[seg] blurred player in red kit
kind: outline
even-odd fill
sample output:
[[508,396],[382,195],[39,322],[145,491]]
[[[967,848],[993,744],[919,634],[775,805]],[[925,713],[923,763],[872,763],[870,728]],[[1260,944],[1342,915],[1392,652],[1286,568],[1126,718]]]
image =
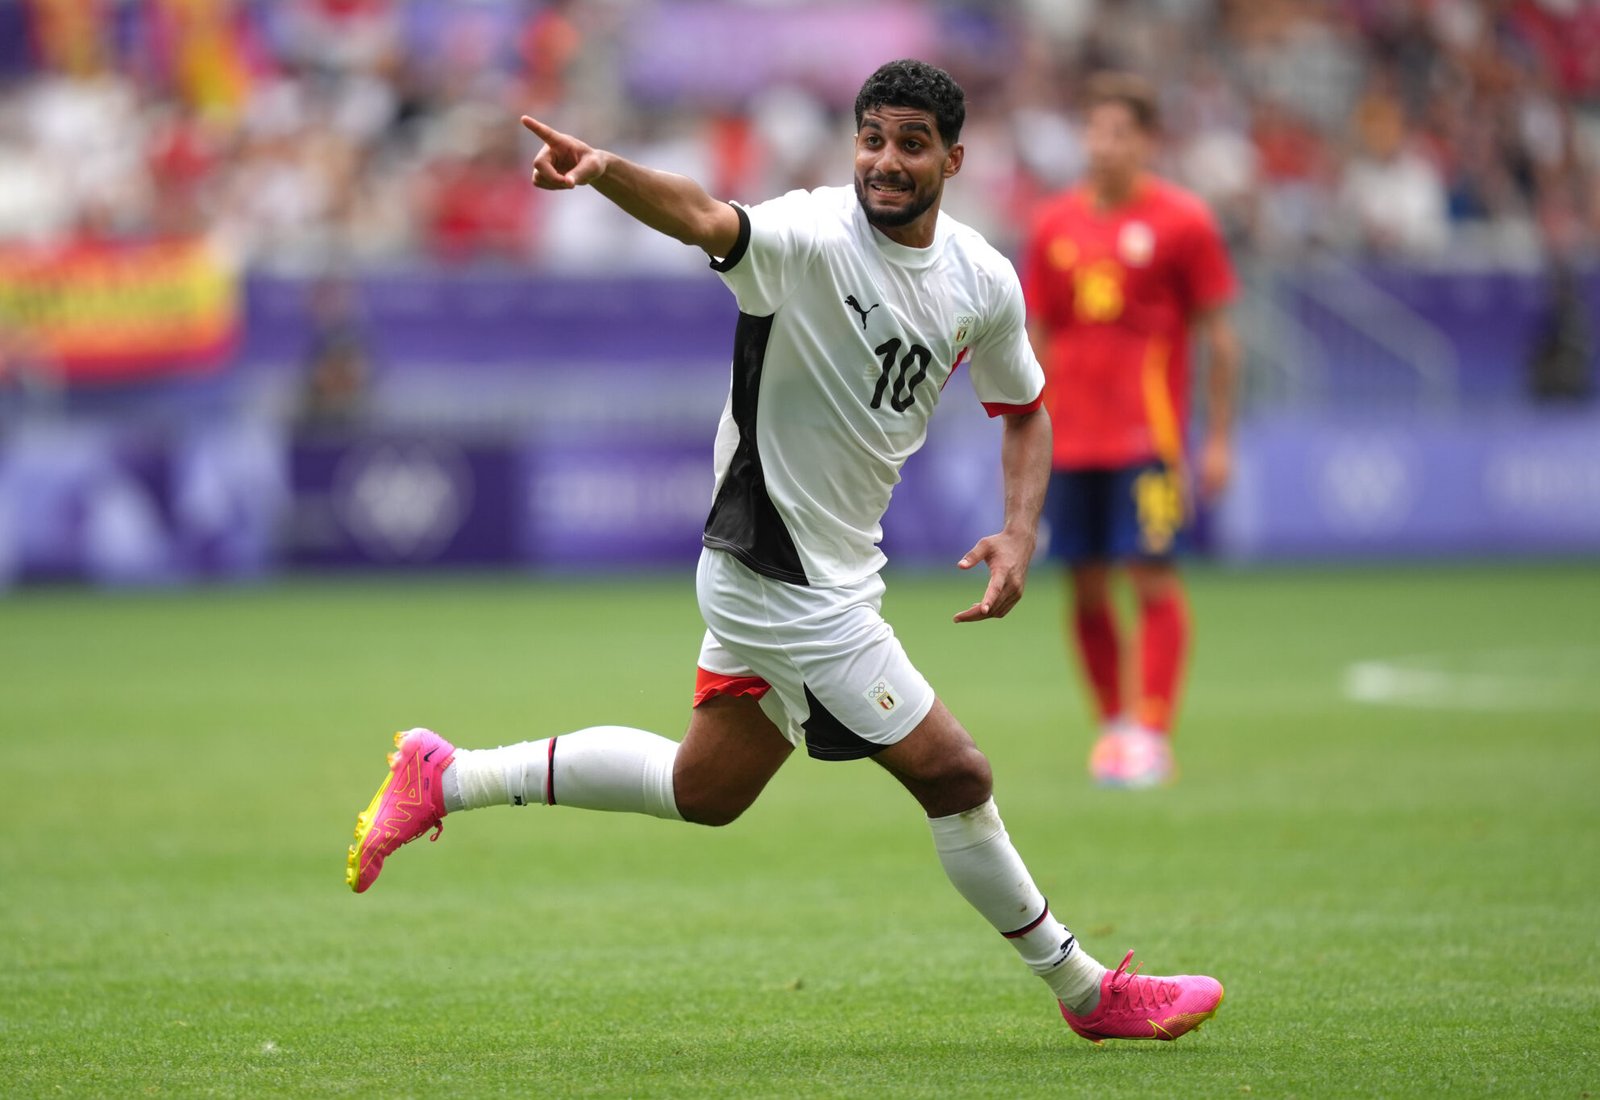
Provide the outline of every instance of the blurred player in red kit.
[[[1090,756],[1090,773],[1102,786],[1149,787],[1174,777],[1170,738],[1189,639],[1188,603],[1174,562],[1180,534],[1192,515],[1195,491],[1208,502],[1224,489],[1230,474],[1233,389],[1240,359],[1238,340],[1227,310],[1237,283],[1216,223],[1200,198],[1149,172],[1160,127],[1156,97],[1148,82],[1132,74],[1100,73],[1089,81],[1084,132],[1088,163],[1085,181],[1044,204],[1030,228],[1022,267],[1031,338],[1047,375],[1046,403],[1055,427],[1052,482],[1046,511],[1052,551],[1071,572],[1070,638],[1083,666],[1101,720],[1101,734]],[[1198,336],[1208,359],[1207,427],[1192,473],[1185,440],[1190,382],[1188,343]],[[1133,658],[1116,615],[1111,581],[1117,568],[1126,572],[1138,607],[1137,677],[1126,675]]]

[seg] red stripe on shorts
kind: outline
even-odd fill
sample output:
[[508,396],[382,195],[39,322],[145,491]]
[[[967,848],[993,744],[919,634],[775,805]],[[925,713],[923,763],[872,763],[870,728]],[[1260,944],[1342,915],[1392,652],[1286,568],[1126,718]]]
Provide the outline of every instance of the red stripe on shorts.
[[692,706],[697,707],[714,695],[734,697],[749,696],[758,700],[770,690],[770,684],[756,676],[732,676],[711,672],[703,668],[698,668]]

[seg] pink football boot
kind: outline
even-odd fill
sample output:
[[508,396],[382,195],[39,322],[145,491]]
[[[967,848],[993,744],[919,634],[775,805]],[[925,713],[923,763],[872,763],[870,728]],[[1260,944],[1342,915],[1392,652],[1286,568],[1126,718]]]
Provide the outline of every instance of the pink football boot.
[[1168,977],[1142,976],[1126,969],[1134,954],[1131,950],[1116,969],[1102,978],[1100,1003],[1086,1015],[1078,1016],[1061,1004],[1062,1016],[1075,1033],[1097,1044],[1108,1038],[1170,1041],[1196,1028],[1215,1014],[1224,994],[1223,986],[1212,977],[1183,975]]
[[1118,727],[1102,734],[1093,747],[1089,763],[1090,774],[1097,785],[1108,788],[1145,789],[1169,785],[1176,779],[1176,766],[1173,759],[1170,736],[1136,727]]
[[440,777],[454,757],[454,746],[430,730],[418,728],[395,734],[396,751],[388,755],[390,772],[363,813],[359,814],[354,833],[356,843],[348,849],[346,880],[356,893],[365,892],[377,879],[387,855],[434,828],[433,840],[437,841],[446,814]]

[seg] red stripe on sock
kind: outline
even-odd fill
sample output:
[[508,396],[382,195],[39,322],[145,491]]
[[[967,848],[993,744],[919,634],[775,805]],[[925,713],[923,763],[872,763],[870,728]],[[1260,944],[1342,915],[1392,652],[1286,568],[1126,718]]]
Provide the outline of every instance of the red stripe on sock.
[[552,737],[549,741],[547,760],[547,775],[545,788],[546,804],[550,806],[556,805],[556,799],[554,793],[554,759],[557,737]]
[[1039,916],[1027,925],[1014,931],[1002,933],[1004,938],[1013,939],[1025,936],[1041,924],[1049,915],[1048,903],[1046,899],[1045,907]]

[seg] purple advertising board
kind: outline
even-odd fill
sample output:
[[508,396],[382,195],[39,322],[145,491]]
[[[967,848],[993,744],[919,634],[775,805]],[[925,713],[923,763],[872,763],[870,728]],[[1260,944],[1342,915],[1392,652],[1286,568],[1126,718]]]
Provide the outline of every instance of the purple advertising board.
[[167,584],[212,578],[245,579],[277,567],[276,534],[288,497],[282,437],[272,427],[249,421],[217,425],[203,424],[178,433],[118,429],[102,424],[44,423],[10,433],[0,444],[0,587],[18,580],[85,580],[107,584]]
[[1281,419],[1243,426],[1239,442],[1236,480],[1214,520],[1214,547],[1221,556],[1235,561],[1511,554],[1600,554],[1600,415],[1591,412],[1512,414],[1478,421],[1376,425],[1371,423]]
[[[716,279],[602,278],[396,272],[359,281],[342,322],[363,334],[372,369],[366,414],[340,436],[298,433],[289,414],[316,334],[315,282],[257,276],[248,283],[246,336],[232,370],[203,384],[96,396],[96,402],[10,418],[0,405],[0,584],[51,579],[160,584],[306,568],[500,567],[545,570],[654,567],[692,561],[711,495],[711,439],[725,397],[735,304]],[[1236,485],[1208,521],[1209,547],[1235,562],[1432,555],[1600,553],[1600,410],[1541,408],[1510,392],[1510,359],[1540,298],[1535,285],[1429,273],[1395,278],[1391,290],[1408,295],[1443,326],[1494,291],[1503,332],[1522,316],[1516,342],[1485,343],[1481,362],[1462,347],[1462,370],[1499,377],[1502,397],[1451,415],[1390,418],[1377,410],[1255,413],[1239,426]],[[884,548],[898,566],[946,567],[999,521],[999,435],[958,373],[943,397],[924,450],[911,459],[885,521]]]
[[285,529],[283,560],[289,566],[396,568],[427,566],[503,566],[518,560],[518,541],[510,517],[518,503],[520,486],[516,448],[500,442],[453,438],[445,434],[384,431],[365,435],[297,438],[288,451],[292,504]]
[[[244,420],[167,438],[81,427],[28,430],[0,444],[0,582],[80,579],[109,584],[158,584],[256,577],[282,569],[485,567],[559,571],[657,567],[691,563],[711,497],[710,442],[703,433],[673,439],[570,435],[455,436],[437,430],[299,439]],[[1600,553],[1600,415],[1511,416],[1490,424],[1394,425],[1303,420],[1248,424],[1240,431],[1235,484],[1209,520],[1209,549],[1232,562]],[[949,422],[909,464],[885,522],[884,549],[898,566],[947,567],[1000,520],[998,432],[972,409],[947,411]]]

